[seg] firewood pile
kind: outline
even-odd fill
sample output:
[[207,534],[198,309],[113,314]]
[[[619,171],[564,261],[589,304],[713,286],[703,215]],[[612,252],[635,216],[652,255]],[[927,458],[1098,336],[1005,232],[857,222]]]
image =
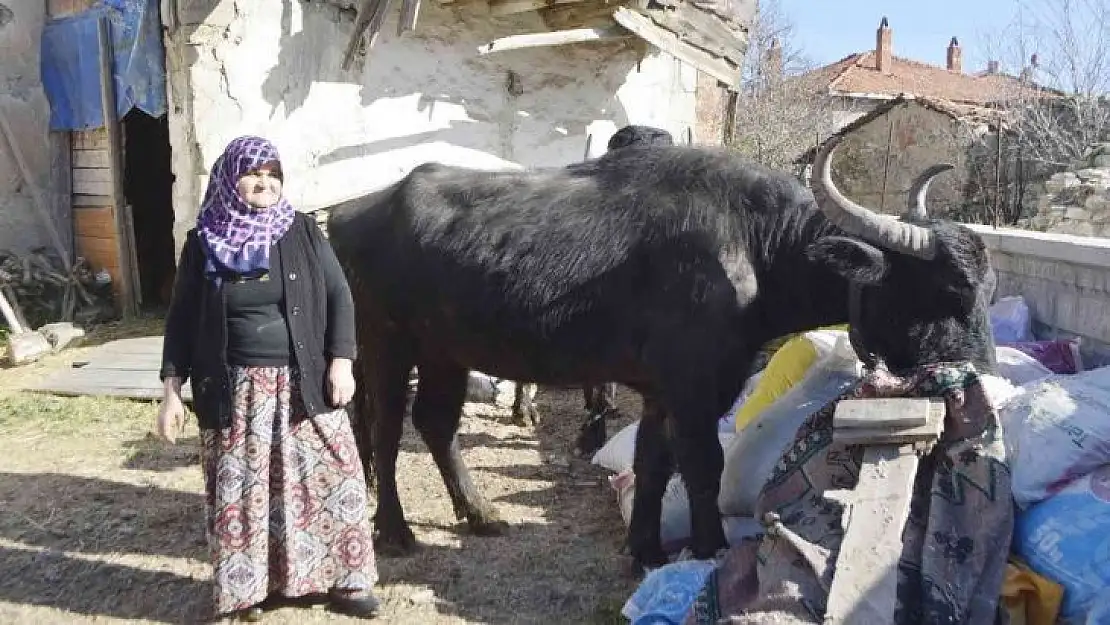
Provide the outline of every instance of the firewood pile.
[[99,281],[85,258],[78,258],[70,271],[66,271],[64,260],[47,248],[41,246],[22,256],[0,249],[0,290],[13,307],[21,313],[30,328],[53,322],[74,322],[80,325],[88,325],[114,318],[114,303],[110,280]]

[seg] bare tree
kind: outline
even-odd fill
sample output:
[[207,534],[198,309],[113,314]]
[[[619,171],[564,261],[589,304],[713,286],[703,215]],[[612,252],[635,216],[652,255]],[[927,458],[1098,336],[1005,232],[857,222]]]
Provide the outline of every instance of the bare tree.
[[800,154],[814,145],[819,137],[826,137],[834,121],[834,112],[830,98],[818,89],[820,77],[804,76],[815,66],[794,42],[794,26],[783,12],[778,0],[762,0],[759,4],[759,12],[750,32],[749,46],[742,74],[742,82],[732,115],[732,132],[728,143],[733,149],[762,164],[779,169],[789,169]]
[[1110,87],[1110,0],[1022,0],[1016,17],[1001,33],[983,37],[987,57],[998,61],[1000,70],[1016,78],[1005,84],[1000,82],[999,105],[1005,111],[1007,127],[1022,158],[1049,170],[1067,167],[1082,157],[1092,145],[1110,139],[1110,109],[1104,97]]

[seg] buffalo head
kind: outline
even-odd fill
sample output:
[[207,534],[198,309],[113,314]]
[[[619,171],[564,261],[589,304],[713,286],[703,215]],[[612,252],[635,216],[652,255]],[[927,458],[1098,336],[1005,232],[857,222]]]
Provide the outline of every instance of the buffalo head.
[[945,163],[927,169],[912,185],[907,213],[900,219],[873,211],[845,197],[832,182],[831,160],[839,141],[836,137],[825,144],[814,159],[812,187],[822,211],[841,232],[821,238],[808,249],[809,256],[849,281],[854,299],[850,315],[856,347],[866,361],[872,356],[882,360],[894,371],[932,362],[972,361],[980,370],[993,371],[996,364],[987,308],[993,293],[995,280],[987,249],[980,236],[955,222],[927,218],[926,195],[932,179],[954,167]]

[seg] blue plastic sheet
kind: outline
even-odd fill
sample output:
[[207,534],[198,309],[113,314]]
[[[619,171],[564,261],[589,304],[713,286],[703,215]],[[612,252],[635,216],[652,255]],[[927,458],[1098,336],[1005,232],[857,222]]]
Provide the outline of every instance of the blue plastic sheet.
[[165,80],[165,58],[161,35],[158,0],[102,0],[87,11],[47,21],[44,27],[41,43],[40,72],[45,91],[51,107],[50,130],[79,130],[104,126],[101,103],[98,29],[97,24],[101,15],[108,15],[113,54],[111,65],[116,93],[116,115],[120,119],[135,107],[157,118],[167,111]]

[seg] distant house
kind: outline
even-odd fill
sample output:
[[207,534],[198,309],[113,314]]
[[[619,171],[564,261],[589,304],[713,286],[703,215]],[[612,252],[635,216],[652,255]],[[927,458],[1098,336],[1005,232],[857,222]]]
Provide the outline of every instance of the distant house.
[[844,137],[833,163],[834,178],[849,197],[885,213],[898,213],[905,209],[910,184],[926,167],[943,161],[954,165],[956,170],[937,179],[930,189],[930,209],[934,215],[956,215],[970,202],[983,202],[983,188],[995,184],[993,154],[994,131],[1006,120],[1001,106],[1025,88],[1049,92],[1031,82],[1031,69],[1026,69],[1021,77],[1000,73],[997,62],[990,62],[986,70],[975,73],[964,73],[961,48],[955,36],[949,41],[944,68],[893,55],[893,31],[884,16],[877,31],[875,49],[856,53],[803,75],[818,97],[827,97],[834,112],[829,128],[813,147],[797,157],[796,163],[806,171],[817,149],[832,137]]
[[820,92],[833,98],[833,106],[840,111],[835,125],[839,129],[882,103],[901,96],[911,96],[946,102],[965,107],[991,107],[1000,104],[1028,83],[1017,77],[999,72],[997,62],[990,62],[986,70],[976,73],[963,72],[962,50],[956,37],[952,37],[948,45],[946,66],[942,67],[895,56],[893,32],[885,16],[876,32],[876,42],[872,50],[853,53],[835,62],[807,73],[806,77]]

